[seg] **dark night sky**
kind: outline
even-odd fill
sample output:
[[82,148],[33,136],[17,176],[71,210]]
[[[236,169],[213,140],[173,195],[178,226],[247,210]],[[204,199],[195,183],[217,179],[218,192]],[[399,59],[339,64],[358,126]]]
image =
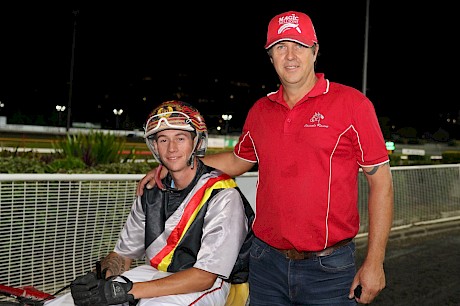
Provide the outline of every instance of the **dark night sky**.
[[[106,109],[112,121],[111,109],[120,107],[136,112],[132,101],[123,101],[131,85],[148,76],[153,77],[152,87],[160,78],[163,82],[179,72],[184,72],[198,79],[209,76],[223,76],[249,82],[275,82],[277,78],[263,47],[265,41],[267,23],[275,14],[291,9],[304,11],[312,17],[321,47],[316,69],[331,80],[362,89],[366,0],[318,0],[304,1],[263,1],[264,6],[256,7],[247,1],[215,2],[211,5],[188,1],[184,5],[172,0],[166,3],[130,4],[85,5],[55,4],[0,5],[1,56],[0,61],[0,99],[5,105],[1,115],[11,116],[19,108],[22,113],[42,114],[46,117],[54,113],[56,104],[67,105],[70,73],[74,9],[78,9],[76,37],[72,112],[79,121],[86,121],[97,104]],[[438,128],[438,112],[459,112],[460,102],[451,93],[455,76],[446,77],[447,67],[453,67],[453,52],[458,34],[454,32],[454,23],[450,17],[454,11],[452,2],[440,1],[423,4],[419,1],[406,2],[402,8],[401,1],[374,1],[370,3],[367,94],[374,104],[379,116],[387,116],[399,126],[414,126],[429,129]],[[198,81],[196,90],[206,92],[207,87]],[[151,101],[153,107],[158,101]]]

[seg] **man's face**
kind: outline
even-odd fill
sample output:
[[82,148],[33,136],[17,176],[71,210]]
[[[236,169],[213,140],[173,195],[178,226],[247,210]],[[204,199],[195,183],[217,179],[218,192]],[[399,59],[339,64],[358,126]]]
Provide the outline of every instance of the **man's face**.
[[187,164],[193,149],[193,140],[191,132],[179,130],[164,130],[156,134],[158,135],[154,142],[154,146],[158,153],[163,165],[171,172],[179,172],[185,170],[190,170],[190,166]]
[[283,41],[276,44],[271,48],[270,53],[271,60],[278,75],[281,81],[285,86],[289,84],[291,85],[300,84],[306,81],[307,77],[312,74],[314,74],[314,65],[317,52],[315,52],[310,48],[304,46],[294,42],[287,41]]

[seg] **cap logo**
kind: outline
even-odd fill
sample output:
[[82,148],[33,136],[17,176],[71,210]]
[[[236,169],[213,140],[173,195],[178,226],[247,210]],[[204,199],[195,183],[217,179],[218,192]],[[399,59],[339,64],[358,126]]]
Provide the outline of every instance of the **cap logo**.
[[166,117],[166,118],[170,117],[172,112],[173,112],[173,108],[170,106],[167,106],[163,107],[159,109],[158,108],[157,115],[161,115],[162,117]]
[[286,16],[280,17],[278,21],[280,26],[278,30],[278,34],[280,34],[290,29],[295,29],[299,34],[303,31],[299,28],[299,17],[294,14]]

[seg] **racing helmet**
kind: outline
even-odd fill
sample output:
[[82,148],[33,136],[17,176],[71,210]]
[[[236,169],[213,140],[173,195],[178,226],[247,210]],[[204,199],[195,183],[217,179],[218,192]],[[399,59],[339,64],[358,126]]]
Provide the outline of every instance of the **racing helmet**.
[[193,169],[194,156],[203,157],[206,151],[208,142],[208,131],[203,117],[195,107],[185,102],[174,100],[164,102],[155,108],[148,117],[147,121],[144,127],[144,137],[147,145],[157,161],[162,164],[158,153],[155,149],[153,143],[155,140],[155,134],[161,131],[169,129],[189,131],[195,134],[194,141],[194,146],[188,162]]

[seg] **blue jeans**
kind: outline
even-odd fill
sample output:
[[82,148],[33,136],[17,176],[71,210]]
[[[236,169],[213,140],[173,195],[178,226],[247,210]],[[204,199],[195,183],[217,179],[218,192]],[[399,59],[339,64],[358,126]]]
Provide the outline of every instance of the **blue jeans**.
[[254,238],[250,252],[249,271],[250,306],[285,305],[357,305],[355,299],[348,299],[349,289],[356,273],[355,258],[355,244],[352,242],[336,250],[331,254],[327,256],[301,260],[294,260],[288,259],[281,253],[259,239]]

